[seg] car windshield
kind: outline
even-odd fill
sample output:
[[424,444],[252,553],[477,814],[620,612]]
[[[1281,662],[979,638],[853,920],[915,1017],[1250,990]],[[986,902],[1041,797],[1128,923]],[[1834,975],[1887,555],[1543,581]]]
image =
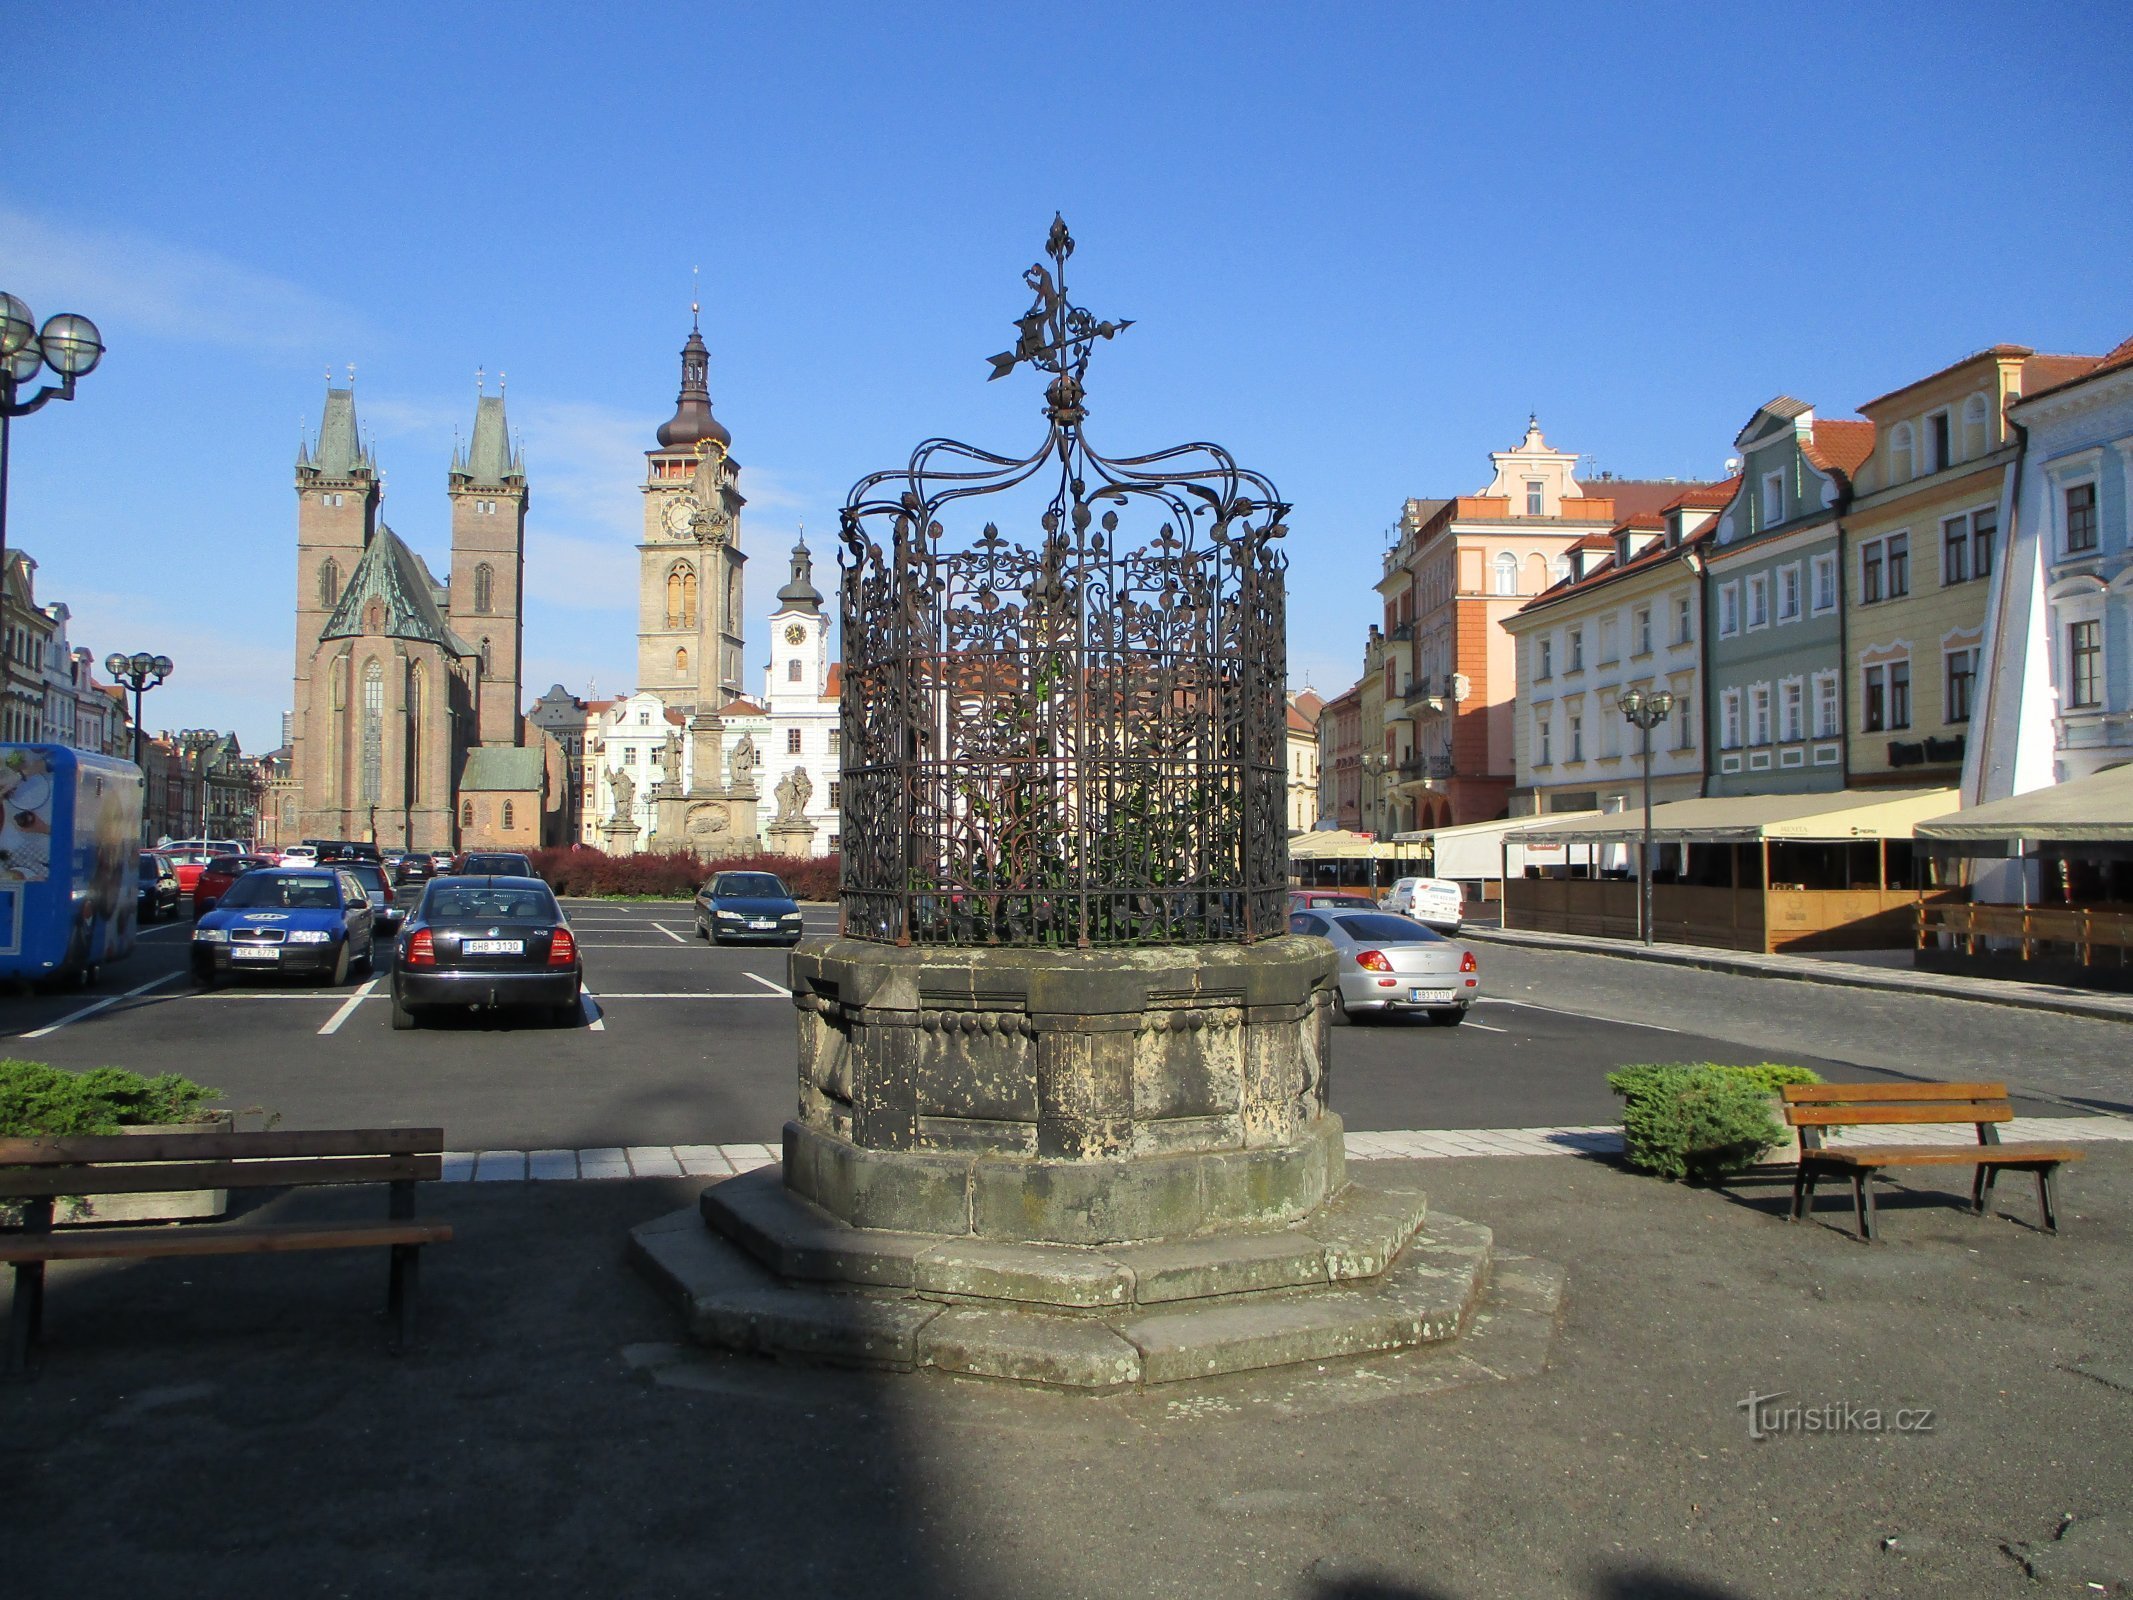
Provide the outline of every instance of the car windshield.
[[233,856],[218,856],[208,861],[204,870],[213,874],[235,876],[246,870],[249,863],[245,858]]
[[381,891],[384,886],[383,872],[376,866],[366,863],[351,863],[341,869],[360,883],[369,891]]
[[292,909],[339,909],[340,897],[335,881],[327,875],[248,874],[235,881],[221,903],[223,908],[234,909],[274,907]]
[[525,873],[530,864],[522,856],[507,854],[472,855],[467,858],[464,870],[470,874],[513,875]]
[[714,897],[789,898],[785,885],[776,875],[765,873],[731,873],[721,875],[713,881],[711,892]]
[[1352,938],[1371,943],[1440,942],[1443,936],[1421,924],[1405,917],[1381,913],[1342,915],[1333,918],[1334,923]]
[[422,916],[425,921],[484,921],[555,922],[559,917],[554,899],[542,889],[445,884],[431,887],[422,904]]

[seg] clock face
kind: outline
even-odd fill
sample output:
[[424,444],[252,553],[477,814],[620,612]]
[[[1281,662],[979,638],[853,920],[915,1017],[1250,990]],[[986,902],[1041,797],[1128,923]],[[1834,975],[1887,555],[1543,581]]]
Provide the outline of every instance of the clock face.
[[785,629],[784,638],[789,645],[798,646],[804,643],[806,638],[806,631],[803,625],[795,623],[790,625]]
[[693,502],[686,496],[676,496],[668,502],[662,518],[669,532],[677,536],[687,534],[695,508]]

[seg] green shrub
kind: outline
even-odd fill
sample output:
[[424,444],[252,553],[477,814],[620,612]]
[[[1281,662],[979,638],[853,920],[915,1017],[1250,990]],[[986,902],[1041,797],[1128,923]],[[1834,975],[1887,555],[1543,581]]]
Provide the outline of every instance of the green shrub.
[[1769,1098],[1783,1085],[1821,1082],[1819,1075],[1808,1069],[1773,1063],[1737,1066],[1706,1064],[1638,1064],[1608,1074],[1609,1087],[1624,1098],[1624,1151],[1631,1165],[1673,1180],[1709,1181],[1745,1169],[1783,1140],[1786,1132],[1772,1112]]
[[36,1137],[67,1134],[109,1134],[122,1126],[179,1123],[196,1120],[208,1101],[220,1093],[173,1073],[150,1077],[107,1066],[78,1074],[35,1062],[0,1059],[0,1137]]
[[800,858],[756,853],[704,859],[687,852],[642,853],[618,857],[581,845],[531,851],[533,868],[559,896],[672,899],[689,900],[712,875],[725,870],[766,871],[781,877],[797,900],[834,901],[839,893],[840,856]]

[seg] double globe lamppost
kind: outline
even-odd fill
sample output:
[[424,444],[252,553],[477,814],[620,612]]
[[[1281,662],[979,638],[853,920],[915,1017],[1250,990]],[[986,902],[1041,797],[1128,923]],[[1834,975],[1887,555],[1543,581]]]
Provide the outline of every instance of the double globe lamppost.
[[1654,942],[1652,900],[1652,787],[1651,732],[1672,713],[1676,699],[1669,690],[1641,690],[1632,686],[1621,693],[1617,703],[1624,716],[1639,730],[1642,772],[1643,826],[1638,876],[1639,892],[1639,937],[1646,946]]
[[130,690],[133,697],[133,761],[146,774],[143,760],[144,732],[142,722],[142,698],[145,692],[160,685],[174,671],[174,662],[167,656],[142,653],[126,654],[115,652],[107,656],[104,665],[114,682]]
[[[29,307],[15,295],[0,292],[0,574],[5,571],[9,433],[12,419],[35,412],[54,399],[72,400],[77,379],[94,370],[105,350],[98,329],[89,319],[72,313],[56,314],[39,327]],[[61,381],[39,387],[33,395],[22,397],[47,367]]]

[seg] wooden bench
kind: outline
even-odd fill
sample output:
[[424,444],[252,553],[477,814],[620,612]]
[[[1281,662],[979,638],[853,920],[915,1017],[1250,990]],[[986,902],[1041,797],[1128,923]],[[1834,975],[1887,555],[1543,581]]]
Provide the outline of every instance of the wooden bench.
[[[19,1228],[0,1232],[0,1261],[14,1266],[14,1287],[4,1370],[20,1375],[40,1332],[48,1262],[200,1256],[379,1247],[390,1249],[387,1313],[393,1320],[395,1353],[413,1344],[420,1246],[450,1241],[450,1225],[415,1221],[415,1184],[441,1177],[443,1130],[433,1128],[255,1133],[210,1132],[0,1139],[0,1202],[20,1202],[24,1213]],[[377,1223],[301,1223],[85,1227],[52,1232],[55,1198],[180,1191],[380,1183],[389,1183],[387,1220]]]
[[[1811,1209],[1816,1182],[1824,1173],[1850,1177],[1860,1238],[1873,1240],[1875,1211],[1871,1179],[1886,1167],[1973,1166],[1972,1211],[1982,1214],[1988,1193],[2001,1170],[2034,1171],[2045,1230],[2058,1232],[2051,1179],[2060,1164],[2081,1159],[2084,1152],[2064,1145],[2000,1143],[1997,1126],[2014,1116],[2005,1084],[1882,1083],[1793,1085],[1782,1087],[1785,1120],[1800,1133],[1801,1148],[1791,1216],[1796,1222]],[[1972,1144],[1827,1146],[1822,1143],[1822,1129],[1847,1126],[1971,1124],[1976,1138]]]

